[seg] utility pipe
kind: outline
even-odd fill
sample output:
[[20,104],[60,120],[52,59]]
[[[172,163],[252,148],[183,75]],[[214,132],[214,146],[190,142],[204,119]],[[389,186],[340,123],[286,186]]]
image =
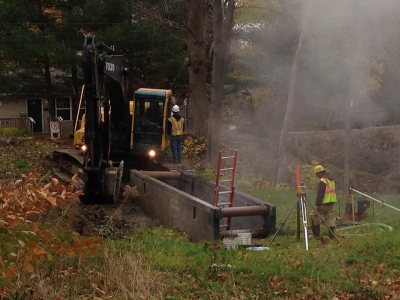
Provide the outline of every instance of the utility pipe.
[[141,171],[142,174],[150,176],[154,178],[161,179],[166,179],[170,178],[174,179],[175,178],[179,178],[181,175],[182,174],[178,171]]
[[377,199],[370,196],[355,189],[351,187],[350,186],[349,190],[357,193],[363,196],[379,203],[382,205],[384,205],[399,212],[400,212],[400,209],[398,208],[383,202],[383,201]]
[[220,218],[227,217],[248,216],[261,215],[266,215],[268,212],[268,207],[266,206],[245,206],[241,207],[231,207],[221,208]]

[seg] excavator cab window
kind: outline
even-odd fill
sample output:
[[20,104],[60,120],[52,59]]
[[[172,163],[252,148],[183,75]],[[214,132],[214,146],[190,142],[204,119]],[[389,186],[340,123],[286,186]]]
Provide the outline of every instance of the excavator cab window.
[[148,107],[146,108],[145,115],[146,119],[158,125],[161,125],[162,123],[162,103],[161,103],[157,101],[151,101],[148,103],[146,103]]
[[163,123],[164,99],[160,98],[137,98],[135,102],[135,143],[140,144],[149,144],[160,145],[162,137],[163,129]]

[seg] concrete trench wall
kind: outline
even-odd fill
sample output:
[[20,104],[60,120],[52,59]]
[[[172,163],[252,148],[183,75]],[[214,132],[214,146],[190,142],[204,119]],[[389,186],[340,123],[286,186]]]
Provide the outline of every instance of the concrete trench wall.
[[[234,207],[257,206],[268,206],[268,216],[245,216],[232,218],[231,228],[232,230],[266,228],[268,234],[273,234],[274,232],[276,220],[276,209],[274,204],[262,200],[241,192],[239,191],[235,191],[234,198]],[[183,173],[181,177],[179,189],[205,201],[213,205],[215,183],[202,179],[189,173]],[[220,195],[220,201],[226,201],[229,194]],[[229,189],[222,187],[221,186],[220,191],[225,191]]]
[[[220,209],[212,204],[213,200],[214,185],[191,174],[182,174],[178,179],[161,181],[136,170],[131,170],[130,177],[130,184],[137,187],[140,194],[138,204],[149,215],[158,220],[164,225],[178,228],[187,234],[190,240],[196,241],[205,240],[214,240],[220,238],[220,225],[223,221],[219,219]],[[263,228],[266,234],[271,234],[275,232],[276,212],[274,205],[240,192],[236,191],[235,196],[234,206],[254,206],[263,205],[268,207],[268,214],[261,216],[255,216],[233,217],[232,222],[231,229],[236,230],[244,229],[249,230]]]

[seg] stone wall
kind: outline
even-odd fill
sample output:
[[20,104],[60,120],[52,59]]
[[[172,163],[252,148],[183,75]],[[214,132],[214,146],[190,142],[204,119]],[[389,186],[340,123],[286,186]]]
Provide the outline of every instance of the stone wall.
[[[387,126],[362,129],[355,129],[351,130],[350,157],[351,181],[352,185],[365,191],[372,192],[400,191],[400,158],[399,154],[400,146],[400,126]],[[334,175],[339,185],[343,184],[345,151],[344,143],[345,139],[345,134],[344,130],[328,131],[294,132],[288,134],[288,151],[289,161],[294,165],[298,163],[303,164],[309,164],[314,160],[318,161],[326,165]]]

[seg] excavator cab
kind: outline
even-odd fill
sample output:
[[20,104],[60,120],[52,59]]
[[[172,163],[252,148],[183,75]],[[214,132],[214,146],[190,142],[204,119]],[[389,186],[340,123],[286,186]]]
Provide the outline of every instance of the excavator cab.
[[[134,99],[129,102],[130,126],[130,153],[137,156],[143,156],[152,159],[156,158],[165,151],[169,144],[166,129],[170,110],[173,104],[172,90],[140,88],[134,93]],[[111,138],[114,150],[114,145],[122,146],[126,145],[125,141],[120,142],[121,137],[125,137],[129,122],[116,117],[126,115],[115,107],[111,114],[112,116],[117,110],[119,114],[113,119],[111,126],[112,135]],[[83,114],[80,123],[79,129],[74,132],[74,147],[80,150],[85,143],[85,114]],[[104,113],[101,113],[102,119],[104,119]]]
[[136,155],[144,156],[151,159],[154,159],[164,152],[168,145],[168,141],[166,133],[167,120],[169,116],[168,114],[171,108],[172,96],[172,90],[157,89],[139,88],[134,94],[134,102],[131,108],[132,121],[131,142],[131,148]]

